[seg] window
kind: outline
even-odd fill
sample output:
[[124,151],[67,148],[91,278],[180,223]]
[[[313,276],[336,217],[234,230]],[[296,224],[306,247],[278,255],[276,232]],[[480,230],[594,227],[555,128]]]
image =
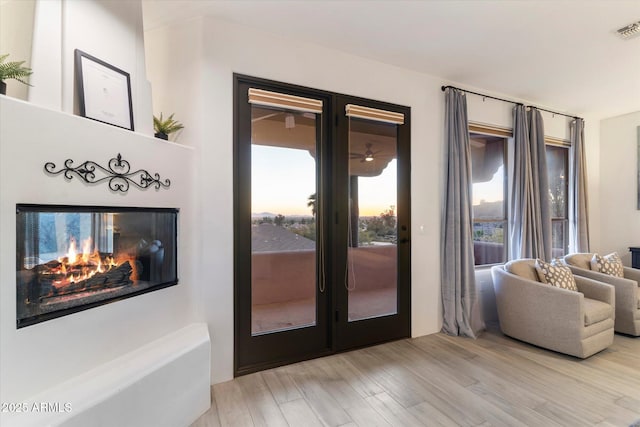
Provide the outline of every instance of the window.
[[[508,228],[509,202],[508,194],[510,170],[510,152],[513,148],[510,130],[482,125],[471,124],[470,129],[470,149],[471,153],[474,261],[476,266],[483,266],[502,263],[508,261],[509,232]],[[553,258],[564,256],[568,251],[569,234],[568,227],[568,204],[569,144],[565,141],[553,138],[546,138],[547,169],[549,185],[549,194],[552,222],[552,254]]]
[[508,230],[506,214],[507,210],[505,193],[506,189],[506,166],[505,158],[507,138],[500,136],[471,133],[470,138],[471,157],[472,161],[473,233],[475,265],[485,265],[502,263],[507,260],[507,242]]
[[557,257],[564,256],[568,250],[568,165],[569,151],[568,147],[546,144],[547,167],[549,184],[549,195],[551,208],[552,224],[552,257]]
[[[42,259],[55,259],[65,256],[71,249],[72,243],[74,250],[89,252],[94,248],[102,252],[113,252],[113,213],[43,212],[33,217],[32,221],[37,220],[38,240],[37,252]],[[37,265],[39,260],[32,260]]]

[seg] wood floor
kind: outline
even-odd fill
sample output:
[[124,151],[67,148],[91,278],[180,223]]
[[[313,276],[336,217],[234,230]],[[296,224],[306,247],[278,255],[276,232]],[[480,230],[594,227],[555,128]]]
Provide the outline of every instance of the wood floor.
[[220,426],[428,426],[628,426],[640,419],[640,339],[617,335],[612,347],[586,360],[581,360],[537,348],[511,339],[491,330],[475,340],[438,334],[395,342],[291,365],[241,377],[212,387],[212,407],[191,427]]

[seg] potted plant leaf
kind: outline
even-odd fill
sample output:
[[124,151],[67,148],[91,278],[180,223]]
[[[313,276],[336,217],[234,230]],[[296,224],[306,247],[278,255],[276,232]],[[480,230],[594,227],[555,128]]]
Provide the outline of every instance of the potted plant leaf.
[[168,140],[169,135],[180,130],[185,127],[179,122],[173,119],[174,115],[173,113],[167,118],[163,120],[163,114],[161,113],[159,118],[154,115],[153,120],[154,123],[155,137],[166,140]]
[[14,79],[26,85],[31,86],[25,79],[32,74],[32,69],[23,66],[25,61],[4,62],[10,54],[4,54],[0,56],[0,94],[6,95],[6,85],[5,80]]

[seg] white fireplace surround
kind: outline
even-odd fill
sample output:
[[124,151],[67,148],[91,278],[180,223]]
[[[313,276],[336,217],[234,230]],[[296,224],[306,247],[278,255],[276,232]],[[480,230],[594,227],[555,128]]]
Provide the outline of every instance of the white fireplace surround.
[[[27,413],[0,412],[0,426],[96,425],[93,420],[106,420],[102,425],[138,426],[142,425],[171,426],[188,425],[207,409],[210,403],[211,345],[206,324],[188,326],[200,321],[194,303],[198,291],[194,280],[193,229],[187,225],[193,222],[191,171],[177,166],[193,164],[194,149],[61,112],[50,110],[0,95],[0,236],[0,316],[1,370],[0,395],[2,402],[17,404],[50,403],[71,404],[70,413],[37,412],[30,406]],[[178,208],[178,286],[173,286],[22,328],[16,330],[16,207],[19,203]],[[62,164],[68,157],[79,163],[88,160],[103,162],[113,157],[119,152],[135,167],[151,170],[171,179],[171,189],[131,189],[125,194],[110,192],[107,185],[88,185],[75,178],[71,179],[45,174],[44,164],[49,161]],[[158,417],[158,422],[148,422],[146,417]]]
[[195,323],[64,382],[37,395],[24,400],[21,404],[25,405],[26,413],[7,414],[2,420],[2,425],[18,427],[82,427],[94,425],[117,426],[187,426],[208,409],[210,404],[210,343],[207,325],[203,323]]

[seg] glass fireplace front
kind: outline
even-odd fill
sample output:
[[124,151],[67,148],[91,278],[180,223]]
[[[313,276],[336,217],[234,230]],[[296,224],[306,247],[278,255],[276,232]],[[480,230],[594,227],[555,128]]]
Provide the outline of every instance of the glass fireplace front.
[[177,284],[177,209],[163,208],[97,207],[18,204],[16,208],[17,218],[17,260],[16,273],[17,295],[17,328],[22,327]]

